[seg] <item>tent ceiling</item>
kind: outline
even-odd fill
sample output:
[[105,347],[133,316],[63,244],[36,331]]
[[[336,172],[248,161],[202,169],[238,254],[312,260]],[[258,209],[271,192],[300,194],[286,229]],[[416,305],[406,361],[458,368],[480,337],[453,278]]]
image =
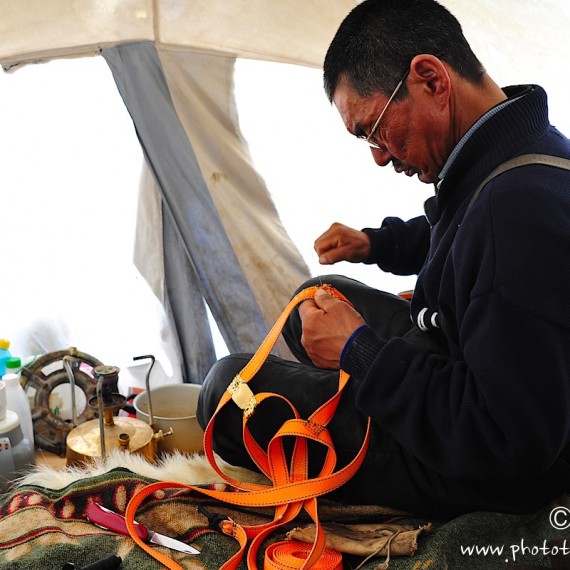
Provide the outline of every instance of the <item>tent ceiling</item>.
[[60,57],[65,57],[97,53],[100,48],[138,40],[151,40],[164,45],[219,52],[247,58],[262,59],[320,67],[329,43],[343,18],[356,4],[356,0],[283,0],[276,2],[265,0],[92,0],[26,0],[24,8],[22,3],[11,0],[0,0],[0,63],[6,68],[20,64]]

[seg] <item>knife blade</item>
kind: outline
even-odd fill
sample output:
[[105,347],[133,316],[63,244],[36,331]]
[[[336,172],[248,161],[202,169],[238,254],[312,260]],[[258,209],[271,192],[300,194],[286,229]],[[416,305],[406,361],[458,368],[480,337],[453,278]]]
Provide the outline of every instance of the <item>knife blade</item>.
[[[87,517],[89,521],[101,528],[115,532],[126,536],[130,536],[129,532],[127,528],[125,518],[121,515],[110,510],[98,503],[92,501],[87,510]],[[137,535],[141,540],[189,554],[196,555],[201,553],[195,548],[180,541],[150,530],[142,524],[134,521],[135,530]]]

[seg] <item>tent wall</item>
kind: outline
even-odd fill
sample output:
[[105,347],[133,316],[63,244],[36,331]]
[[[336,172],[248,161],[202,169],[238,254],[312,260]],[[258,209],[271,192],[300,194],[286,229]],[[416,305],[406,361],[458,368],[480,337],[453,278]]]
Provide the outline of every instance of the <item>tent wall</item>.
[[[103,55],[111,68],[120,92],[132,117],[148,163],[156,181],[163,203],[163,262],[146,268],[149,283],[165,283],[167,295],[162,300],[171,307],[185,362],[185,379],[200,382],[213,362],[214,354],[204,306],[205,299],[231,352],[250,352],[256,349],[294,290],[310,274],[281,224],[276,210],[260,177],[255,172],[239,131],[233,91],[233,58],[177,51],[165,51],[159,56],[152,42],[137,42],[103,50]],[[139,231],[139,248],[149,252],[155,247],[155,233]]]
[[[161,48],[158,52],[166,77],[175,110],[196,154],[199,166],[237,259],[266,323],[271,327],[293,292],[310,274],[298,251],[285,230],[263,180],[255,170],[245,141],[240,132],[233,85],[234,58]],[[227,343],[236,350],[247,348],[242,341],[239,345]]]
[[115,45],[122,42],[145,39],[155,40],[154,12],[152,0],[51,0],[28,0],[24,3],[7,0],[0,0],[0,61],[6,69],[15,65],[63,57],[96,54],[101,47]]
[[263,0],[51,0],[28,0],[24,3],[11,0],[0,0],[0,63],[5,67],[53,58],[97,53],[99,49],[137,40],[149,40],[165,46],[191,48],[236,56],[271,60],[317,67],[321,65],[326,48],[341,20],[356,3],[352,0],[281,0],[274,2]]

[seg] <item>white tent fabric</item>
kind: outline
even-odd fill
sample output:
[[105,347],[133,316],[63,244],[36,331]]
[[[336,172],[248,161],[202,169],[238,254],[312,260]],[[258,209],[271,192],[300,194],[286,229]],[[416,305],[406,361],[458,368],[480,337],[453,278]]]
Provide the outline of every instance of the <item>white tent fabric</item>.
[[[277,319],[284,301],[310,273],[279,220],[278,214],[262,180],[253,167],[246,143],[240,133],[233,91],[233,71],[235,58],[160,48],[158,52],[166,75],[175,109],[186,133],[194,148],[200,168],[234,251],[266,322],[270,325]],[[260,283],[260,276],[264,276],[265,282]],[[233,345],[225,338],[229,348]]]
[[355,4],[355,0],[230,0],[49,0],[26,0],[25,5],[11,0],[0,0],[0,61],[4,67],[65,56],[96,54],[102,48],[133,41],[148,40],[165,46],[190,48],[236,56],[306,65],[317,67],[321,65],[324,52],[339,23]]
[[[277,212],[239,143],[237,121],[220,121],[218,117],[236,118],[230,79],[234,59],[178,51],[167,58],[171,72],[162,65],[154,46],[151,42],[135,42],[103,50],[134,123],[148,162],[156,180],[165,206],[163,240],[164,264],[166,288],[186,362],[186,378],[201,380],[213,362],[204,355],[213,354],[203,303],[202,295],[207,301],[230,350],[234,352],[255,350],[267,332],[267,324],[277,319],[279,308],[308,273],[297,252],[278,220]],[[202,160],[199,166],[190,141],[199,140]],[[274,285],[269,288],[259,284],[261,274]],[[152,240],[144,239],[144,250],[152,248]],[[206,69],[210,80],[203,76]],[[217,195],[217,209],[213,203]]]

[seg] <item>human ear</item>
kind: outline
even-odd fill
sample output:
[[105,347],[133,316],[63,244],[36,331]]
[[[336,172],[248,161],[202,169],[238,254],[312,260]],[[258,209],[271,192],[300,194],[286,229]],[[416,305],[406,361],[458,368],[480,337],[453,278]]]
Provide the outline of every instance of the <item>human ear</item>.
[[430,54],[421,54],[415,56],[412,60],[410,65],[409,84],[418,87],[426,94],[439,97],[447,95],[449,91],[451,82],[449,73],[446,67],[440,59]]

